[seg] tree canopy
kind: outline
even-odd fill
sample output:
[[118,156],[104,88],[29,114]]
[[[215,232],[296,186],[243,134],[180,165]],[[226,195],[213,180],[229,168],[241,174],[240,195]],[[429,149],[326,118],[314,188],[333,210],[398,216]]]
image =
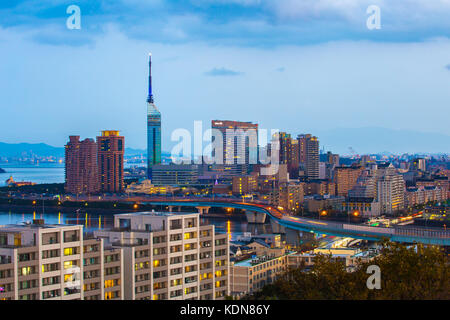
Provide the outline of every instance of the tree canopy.
[[[348,272],[344,262],[337,260],[325,255],[316,255],[314,266],[307,272],[304,267],[289,270],[281,275],[273,284],[267,285],[260,291],[243,299],[252,300],[288,299],[299,300],[309,299],[320,300],[371,300],[376,299],[403,300],[450,299],[449,258],[442,248],[433,246],[426,246],[419,244],[412,246],[406,246],[398,243],[384,242],[382,246],[381,254],[368,262],[360,262],[352,272]],[[377,265],[381,272],[381,289],[369,289],[366,283],[371,274],[366,272],[369,265]]]

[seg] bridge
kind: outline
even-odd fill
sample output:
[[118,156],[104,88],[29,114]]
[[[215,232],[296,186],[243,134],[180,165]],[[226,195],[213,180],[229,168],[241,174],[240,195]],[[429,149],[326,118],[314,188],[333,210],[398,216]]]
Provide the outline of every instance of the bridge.
[[309,232],[329,235],[350,237],[369,240],[375,240],[387,239],[395,242],[410,243],[418,243],[448,246],[450,245],[450,231],[433,228],[393,227],[373,227],[364,225],[324,221],[293,216],[283,213],[280,209],[266,204],[238,202],[224,199],[220,200],[180,199],[157,199],[141,201],[142,204],[147,204],[160,205],[169,207],[169,211],[173,211],[174,207],[194,207],[198,209],[200,214],[207,214],[210,207],[231,208],[244,210],[249,223],[264,223],[267,216],[270,217],[272,228],[275,233],[285,233],[291,231]]

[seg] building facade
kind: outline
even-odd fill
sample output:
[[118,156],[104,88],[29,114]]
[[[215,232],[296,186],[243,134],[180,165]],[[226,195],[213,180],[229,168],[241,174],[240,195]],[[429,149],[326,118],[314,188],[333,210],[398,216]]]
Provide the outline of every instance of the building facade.
[[229,294],[229,259],[228,238],[226,234],[216,234],[213,225],[200,225],[199,213],[174,214],[168,213],[144,212],[140,213],[114,215],[114,229],[107,231],[96,231],[95,236],[103,239],[115,248],[123,248],[125,264],[124,277],[124,299],[164,300],[168,299],[183,300],[203,300],[222,299]]
[[154,165],[152,168],[152,183],[157,186],[186,186],[193,185],[197,184],[198,180],[198,172],[199,170],[198,165],[182,164],[178,165],[174,164],[164,165]]
[[97,156],[99,176],[100,191],[112,193],[123,192],[124,188],[124,152],[125,146],[124,137],[119,135],[119,131],[113,130],[102,130],[102,135],[97,137],[98,156]]
[[335,167],[334,174],[334,181],[336,184],[336,196],[347,196],[349,191],[357,184],[357,180],[363,169],[361,166],[341,166]]
[[[247,166],[250,164],[256,164],[258,161],[258,124],[254,124],[250,122],[244,122],[224,120],[213,120],[211,123],[211,127],[213,132],[212,143],[221,146],[218,148],[213,150],[212,156],[215,160],[217,164],[232,164],[236,165]],[[221,139],[220,143],[217,139]]]
[[70,136],[69,141],[65,146],[65,190],[67,193],[78,194],[89,194],[99,192],[97,155],[97,143],[92,139],[87,139],[80,141],[80,136]]
[[306,179],[319,179],[319,142],[318,138],[309,134],[302,134],[298,136],[299,161],[305,172]]
[[122,257],[120,249],[104,249],[102,241],[94,239],[83,239],[83,226],[77,225],[61,225],[47,224],[42,220],[34,220],[32,224],[6,225],[0,227],[0,300],[49,300],[122,299],[123,293],[121,280],[122,276]]

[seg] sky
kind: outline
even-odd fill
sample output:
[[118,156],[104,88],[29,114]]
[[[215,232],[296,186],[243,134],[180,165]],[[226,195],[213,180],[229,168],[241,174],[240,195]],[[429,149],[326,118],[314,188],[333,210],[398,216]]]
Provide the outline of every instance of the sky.
[[[171,133],[180,127],[192,131],[196,120],[203,121],[203,130],[210,128],[211,120],[228,120],[251,121],[266,129],[279,129],[293,134],[308,133],[318,134],[325,130],[365,128],[382,128],[407,132],[412,131],[450,136],[450,0],[146,0],[87,0],[75,1],[53,0],[1,0],[0,5],[0,141],[12,143],[25,142],[43,142],[56,146],[65,145],[69,135],[79,135],[83,138],[97,136],[102,129],[120,130],[128,147],[146,149],[147,53],[152,52],[153,88],[155,103],[162,114],[163,150],[169,151],[175,143],[171,141]],[[80,7],[81,29],[69,29],[66,23],[72,12],[66,13],[70,4]],[[381,29],[369,29],[367,8],[373,4],[380,8]]]

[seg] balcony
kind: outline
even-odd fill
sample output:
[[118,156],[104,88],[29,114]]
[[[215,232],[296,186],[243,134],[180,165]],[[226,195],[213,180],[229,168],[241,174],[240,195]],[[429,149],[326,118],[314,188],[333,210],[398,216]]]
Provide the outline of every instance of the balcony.
[[10,264],[11,262],[11,257],[9,256],[0,256],[0,264]]

